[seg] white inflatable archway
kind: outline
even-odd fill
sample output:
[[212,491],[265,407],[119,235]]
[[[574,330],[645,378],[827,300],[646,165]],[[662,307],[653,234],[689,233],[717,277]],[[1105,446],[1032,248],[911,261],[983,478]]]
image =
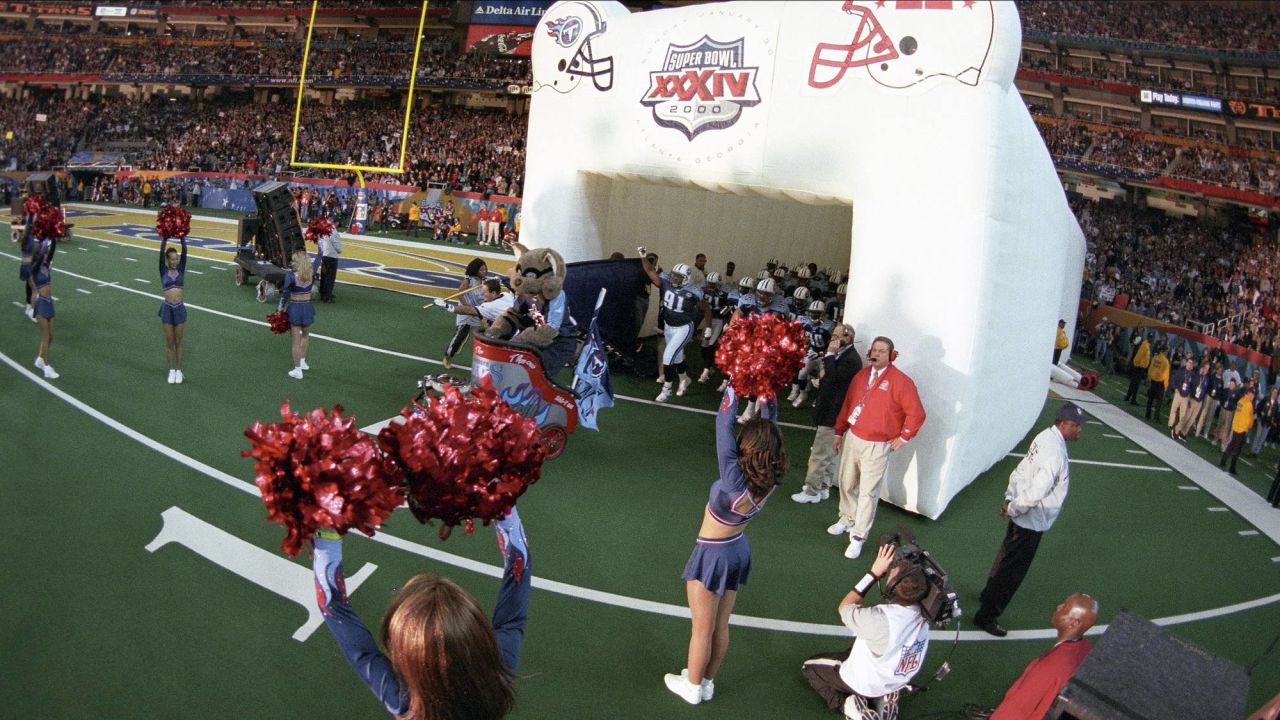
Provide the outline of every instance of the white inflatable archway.
[[[595,259],[642,244],[660,249],[666,262],[688,261],[700,249],[716,260],[738,258],[740,273],[754,272],[765,257],[847,262],[852,276],[845,318],[864,340],[883,334],[897,342],[899,366],[917,381],[929,418],[920,436],[892,458],[885,499],[936,519],[956,493],[1002,457],[1027,433],[1044,404],[1057,319],[1074,324],[1085,246],[1041,137],[1013,83],[1022,37],[1014,3],[983,0],[847,2],[728,2],[632,14],[618,2],[559,2],[546,11],[533,39],[534,94],[530,112],[522,227],[526,245],[554,247],[570,260]],[[792,213],[791,225],[752,222],[752,212]]]

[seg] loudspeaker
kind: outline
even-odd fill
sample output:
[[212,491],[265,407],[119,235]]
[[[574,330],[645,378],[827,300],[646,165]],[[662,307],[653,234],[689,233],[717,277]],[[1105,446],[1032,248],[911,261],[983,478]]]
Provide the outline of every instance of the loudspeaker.
[[1250,678],[1243,668],[1169,632],[1136,614],[1122,610],[1060,693],[1044,719],[1109,720],[1215,720],[1245,717]]
[[257,233],[259,251],[268,261],[282,268],[287,268],[292,255],[296,250],[305,248],[305,243],[295,210],[292,205],[293,197],[286,183],[273,181],[257,186],[253,191],[260,227]]
[[40,172],[29,174],[23,184],[29,195],[42,197],[52,205],[60,206],[60,198],[58,177],[50,172]]

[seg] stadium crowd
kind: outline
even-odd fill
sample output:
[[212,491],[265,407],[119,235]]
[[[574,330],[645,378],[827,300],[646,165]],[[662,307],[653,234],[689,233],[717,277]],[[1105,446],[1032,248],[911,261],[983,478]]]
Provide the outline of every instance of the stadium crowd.
[[1234,3],[1214,3],[1210,12],[1204,3],[1190,2],[1135,1],[1120,3],[1083,3],[1070,0],[1020,0],[1019,9],[1026,29],[1033,32],[1073,35],[1089,35],[1108,39],[1219,50],[1227,49],[1254,52],[1280,52],[1280,16],[1273,6],[1246,6]]

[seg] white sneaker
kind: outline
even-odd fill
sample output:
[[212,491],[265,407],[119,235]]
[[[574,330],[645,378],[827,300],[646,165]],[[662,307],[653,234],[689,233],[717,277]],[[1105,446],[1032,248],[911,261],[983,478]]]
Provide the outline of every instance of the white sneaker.
[[692,378],[686,374],[680,376],[677,389],[675,394],[678,396],[684,396],[692,382]]
[[851,527],[842,522],[841,520],[837,520],[836,522],[827,528],[827,533],[833,536],[838,536],[847,533]]
[[792,500],[798,503],[807,504],[811,504],[818,503],[829,498],[829,491],[825,489],[819,493],[812,493],[806,488],[790,496]]
[[176,376],[176,370],[172,368],[168,370],[167,384],[173,384],[177,381],[175,380]]
[[45,364],[43,368],[43,374],[46,379],[56,379],[61,376],[55,371],[51,365]]
[[697,381],[700,384],[704,384],[709,381],[711,372],[710,368],[704,368]]
[[300,362],[298,367],[304,371],[309,371],[309,366],[304,357]]
[[667,688],[687,703],[694,705],[699,704],[702,699],[702,691],[700,686],[692,684],[686,677],[669,673],[664,675],[664,681]]
[[859,557],[863,548],[864,540],[855,539],[851,534],[850,539],[850,543],[848,547],[844,552],[844,556],[849,559],[855,559]]
[[36,320],[34,313],[34,307],[31,305],[24,305],[24,314],[30,319],[34,321]]
[[300,367],[296,367],[288,372],[288,376],[299,380],[303,379],[303,371]]
[[182,370],[176,370],[175,375],[174,384],[182,384],[184,380],[184,376]]
[[787,398],[787,401],[790,402],[794,400],[799,392],[799,386],[792,383],[790,392]]
[[796,396],[792,402],[792,406],[796,408],[803,406],[807,399],[807,392],[802,389]]
[[726,377],[717,388],[717,392],[723,393],[728,386],[729,381]]
[[[701,698],[702,703],[712,700],[714,696],[714,680],[705,678],[700,682]],[[681,677],[687,679],[688,670],[686,668],[681,670]]]
[[45,361],[38,355],[34,362],[34,366],[38,369],[45,369],[46,365]]
[[661,391],[655,399],[655,402],[664,403],[668,401],[672,394],[672,387],[671,383],[664,383]]
[[738,424],[745,424],[756,416],[756,409],[757,401],[748,401],[747,405],[743,413],[737,419]]

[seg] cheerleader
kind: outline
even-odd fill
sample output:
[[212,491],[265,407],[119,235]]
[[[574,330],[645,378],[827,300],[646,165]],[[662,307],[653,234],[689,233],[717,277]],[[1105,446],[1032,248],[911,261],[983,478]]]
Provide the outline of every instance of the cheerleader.
[[[455,333],[448,344],[442,362],[443,366],[447,369],[452,369],[452,359],[457,353],[473,329],[480,326],[480,318],[474,315],[458,314],[455,321],[456,325]],[[464,276],[458,287],[459,291],[469,291],[481,286],[488,272],[486,263],[481,258],[475,258],[465,267]],[[463,292],[461,302],[474,307],[482,302],[479,298],[479,292]]]
[[35,219],[35,215],[27,215],[25,219],[25,228],[20,242],[21,246],[21,260],[19,276],[24,288],[24,314],[33,322],[37,322],[32,298],[33,294],[33,284],[31,280],[32,260],[36,244],[33,237],[31,226]]
[[184,300],[185,266],[187,255],[187,245],[185,236],[180,238],[181,250],[166,246],[169,238],[162,238],[160,249],[159,271],[164,298],[158,313],[161,321],[165,339],[168,364],[168,384],[179,384],[183,383],[183,331],[187,315]]
[[392,716],[405,720],[431,720],[454,718],[493,720],[504,717],[514,705],[514,673],[518,669],[531,591],[531,571],[527,538],[515,507],[506,519],[494,523],[505,568],[491,621],[468,593],[448,579],[424,573],[410,579],[392,600],[381,625],[381,641],[385,654],[347,600],[342,562],[342,536],[324,529],[313,539],[313,570],[318,604],[331,634],[355,671]]
[[49,363],[49,351],[53,337],[54,306],[51,290],[51,264],[56,252],[57,238],[48,238],[34,241],[30,279],[34,292],[33,312],[39,326],[41,338],[37,357],[34,364],[36,368],[42,370],[46,379],[56,379],[60,376]]
[[314,276],[315,271],[322,257],[317,253],[314,263],[308,264],[306,250],[300,249],[293,253],[291,264],[292,270],[286,273],[284,283],[282,287],[278,309],[283,310],[288,302],[288,319],[291,324],[293,369],[287,375],[296,379],[303,379],[303,372],[310,369],[306,361],[309,339],[309,328],[314,321],[315,313],[311,300]]
[[714,679],[726,655],[729,642],[729,621],[739,587],[746,584],[751,567],[751,554],[745,531],[746,525],[762,508],[776,487],[783,481],[788,465],[788,459],[781,434],[775,423],[776,407],[772,402],[766,404],[761,417],[747,423],[734,435],[737,396],[731,385],[725,391],[716,420],[716,444],[720,476],[712,485],[695,546],[683,573],[692,623],[686,669],[678,675],[666,673],[664,680],[667,688],[691,705],[710,700],[714,693]]

